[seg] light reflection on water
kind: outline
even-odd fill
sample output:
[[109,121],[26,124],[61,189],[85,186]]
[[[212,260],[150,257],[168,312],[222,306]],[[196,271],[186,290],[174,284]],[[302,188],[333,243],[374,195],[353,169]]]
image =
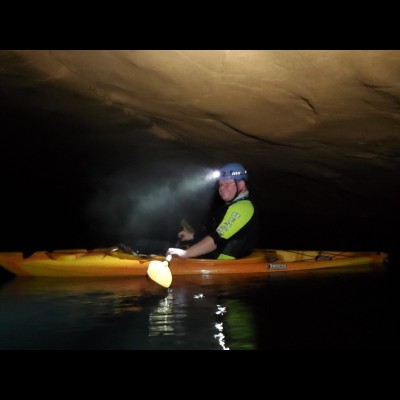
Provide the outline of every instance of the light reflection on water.
[[140,350],[234,350],[329,347],[378,347],[398,342],[399,330],[395,331],[391,311],[395,305],[390,302],[399,296],[388,290],[392,287],[381,270],[367,267],[354,270],[323,270],[310,273],[276,273],[268,275],[198,276],[174,277],[173,285],[166,290],[147,278],[123,279],[88,279],[16,278],[0,282],[0,349],[117,349]]
[[[188,328],[185,328],[185,321],[189,318],[187,311],[188,307],[187,300],[174,302],[174,289],[170,288],[166,297],[160,300],[158,306],[151,311],[149,317],[149,337],[160,336],[171,336],[180,337],[189,336]],[[213,335],[220,347],[224,350],[229,350],[225,343],[224,328],[223,330],[224,322],[218,322],[213,323],[217,333]],[[227,308],[217,304],[215,314],[217,316],[223,316]],[[198,302],[205,301],[206,297],[203,293],[199,293],[192,296],[193,300]],[[178,294],[178,300],[181,295]],[[212,317],[211,312],[209,317]],[[195,316],[199,315],[197,312]]]
[[[218,341],[223,350],[229,350],[229,347],[226,346],[225,339],[224,328],[224,324],[225,323],[221,322],[215,324],[216,329],[218,330],[218,334],[214,335],[214,337],[219,340]],[[217,305],[217,308],[216,315],[224,315],[226,311],[226,307],[222,307],[221,305]]]
[[159,305],[155,307],[154,311],[150,312],[149,321],[149,336],[174,335],[175,330],[174,327],[176,318],[174,318],[173,301],[173,290],[168,288],[168,294],[164,299],[160,300]]
[[210,350],[227,349],[223,330],[226,308],[218,303],[221,290],[225,290],[221,278],[197,277],[182,278],[176,277],[173,287],[166,290],[147,278],[123,279],[86,279],[16,278],[0,283],[0,323],[2,327],[0,335],[0,349],[201,349]]

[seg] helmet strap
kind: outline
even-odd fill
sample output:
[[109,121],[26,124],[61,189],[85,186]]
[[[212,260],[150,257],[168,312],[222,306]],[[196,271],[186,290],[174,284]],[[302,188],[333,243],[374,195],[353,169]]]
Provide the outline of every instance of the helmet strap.
[[231,204],[235,202],[235,200],[240,193],[239,192],[238,181],[234,180],[236,188],[236,192],[234,198],[231,200],[225,203],[230,204]]
[[238,181],[235,180],[236,189],[236,193],[235,198],[238,196],[239,192]]

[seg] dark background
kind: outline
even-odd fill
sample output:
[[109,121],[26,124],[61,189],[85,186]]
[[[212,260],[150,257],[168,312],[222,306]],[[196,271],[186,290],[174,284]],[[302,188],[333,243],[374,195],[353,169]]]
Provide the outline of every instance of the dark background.
[[[362,197],[354,193],[338,192],[327,184],[315,183],[311,186],[303,185],[304,177],[292,178],[285,187],[285,176],[252,163],[251,152],[244,156],[232,144],[227,151],[201,148],[181,142],[160,139],[152,135],[118,110],[105,106],[66,91],[60,92],[50,85],[31,85],[2,74],[0,89],[0,133],[2,152],[0,159],[1,207],[1,251],[20,251],[29,252],[46,249],[103,247],[138,238],[145,237],[174,240],[180,227],[180,219],[185,218],[196,226],[214,202],[218,202],[213,185],[205,185],[201,181],[208,171],[229,162],[241,162],[249,169],[251,191],[260,208],[263,221],[263,231],[259,246],[270,248],[366,250],[392,251],[397,248],[398,212],[394,192]],[[321,206],[317,208],[306,200],[312,197]],[[359,207],[368,211],[359,212]]]

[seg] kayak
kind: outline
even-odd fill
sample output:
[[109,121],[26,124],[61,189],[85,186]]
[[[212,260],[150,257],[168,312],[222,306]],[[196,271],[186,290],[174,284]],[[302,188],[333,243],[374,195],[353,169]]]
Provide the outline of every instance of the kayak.
[[[149,263],[153,260],[164,260],[164,256],[130,254],[119,250],[101,249],[65,249],[67,250],[44,251],[37,251],[25,259],[22,252],[0,252],[0,266],[17,276],[26,277],[124,277],[146,276]],[[239,259],[227,260],[203,259],[199,258],[187,259],[173,258],[169,265],[172,275],[196,275],[229,274],[271,273],[279,271],[306,270],[337,267],[343,267],[383,263],[387,257],[387,253],[377,252],[361,252],[301,250],[284,250],[254,249],[250,255]]]

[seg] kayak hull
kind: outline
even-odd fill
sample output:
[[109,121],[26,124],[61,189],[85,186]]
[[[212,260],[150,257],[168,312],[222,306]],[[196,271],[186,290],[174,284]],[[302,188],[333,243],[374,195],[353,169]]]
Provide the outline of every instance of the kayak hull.
[[[38,251],[25,259],[22,252],[0,252],[0,266],[17,276],[34,277],[123,277],[146,276],[150,260],[164,260],[159,256],[136,256],[119,252],[111,252],[106,249],[97,249],[89,251],[85,249],[73,249],[69,250],[57,250],[52,252]],[[248,256],[240,259],[230,260],[186,259],[173,258],[169,267],[173,275],[193,275],[271,273],[278,271],[305,270],[375,264],[379,264],[385,261],[387,254],[378,252],[303,251],[299,250],[276,250],[256,249]]]

